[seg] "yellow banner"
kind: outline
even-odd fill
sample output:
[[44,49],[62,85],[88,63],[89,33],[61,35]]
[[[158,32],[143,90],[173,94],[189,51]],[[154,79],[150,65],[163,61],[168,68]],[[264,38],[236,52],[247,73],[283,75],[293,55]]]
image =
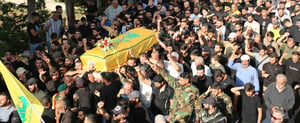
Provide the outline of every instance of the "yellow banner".
[[83,54],[80,58],[83,64],[83,68],[86,69],[91,64],[95,64],[96,70],[99,71],[109,71],[121,65],[126,62],[127,62],[129,54],[129,50],[131,50],[132,55],[137,58],[140,54],[150,49],[157,42],[156,35],[155,37],[156,32],[154,31],[142,28],[135,28],[111,40],[114,48],[107,51],[103,51],[99,48],[97,47],[87,51]]
[[36,123],[45,122],[41,119],[41,115],[43,112],[44,108],[38,99],[26,89],[22,83],[5,67],[1,61],[0,62],[0,72],[2,75],[5,81],[5,82],[10,94],[13,101],[20,117],[23,123]]

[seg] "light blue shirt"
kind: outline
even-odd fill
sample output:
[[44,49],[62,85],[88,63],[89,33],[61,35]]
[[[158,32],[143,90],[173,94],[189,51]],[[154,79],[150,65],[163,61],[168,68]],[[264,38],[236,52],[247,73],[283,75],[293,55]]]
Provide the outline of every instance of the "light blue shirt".
[[255,87],[255,91],[258,92],[260,90],[259,85],[258,75],[257,70],[253,67],[249,65],[249,67],[245,69],[245,67],[244,69],[241,63],[234,63],[234,60],[229,60],[228,65],[228,67],[234,70],[236,70],[236,86],[243,86],[247,83],[252,83]]
[[10,114],[13,112],[14,108],[15,107],[11,105],[7,108],[0,107],[0,122],[8,122]]

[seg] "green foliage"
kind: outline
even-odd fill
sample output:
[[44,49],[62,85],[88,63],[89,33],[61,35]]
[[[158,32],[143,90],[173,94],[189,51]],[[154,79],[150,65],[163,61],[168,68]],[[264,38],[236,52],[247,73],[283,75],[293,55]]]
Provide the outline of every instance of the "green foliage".
[[[87,0],[75,0],[75,6],[79,7],[86,6],[87,6],[86,1]],[[64,0],[54,0],[57,2],[64,2]],[[96,0],[93,1],[96,3]]]
[[[7,49],[14,50],[17,52],[21,52],[29,48],[28,43],[28,34],[26,28],[28,23],[27,18],[27,5],[23,4],[18,5],[14,3],[6,3],[0,2],[0,41],[2,42],[0,45],[1,45],[0,50],[0,56],[4,56],[4,54]],[[43,10],[41,6],[37,11],[41,16],[41,22],[45,22],[49,17],[50,15],[48,11],[44,10]]]

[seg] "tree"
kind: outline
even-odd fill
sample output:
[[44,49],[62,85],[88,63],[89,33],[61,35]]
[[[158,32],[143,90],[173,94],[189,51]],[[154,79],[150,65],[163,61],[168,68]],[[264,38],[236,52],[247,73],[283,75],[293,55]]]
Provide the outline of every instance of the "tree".
[[64,0],[66,11],[68,23],[69,27],[70,26],[75,24],[75,15],[74,10],[75,0]]
[[27,6],[28,16],[28,20],[30,20],[31,16],[30,18],[31,14],[31,13],[35,11],[35,0],[27,0],[27,4],[28,8]]

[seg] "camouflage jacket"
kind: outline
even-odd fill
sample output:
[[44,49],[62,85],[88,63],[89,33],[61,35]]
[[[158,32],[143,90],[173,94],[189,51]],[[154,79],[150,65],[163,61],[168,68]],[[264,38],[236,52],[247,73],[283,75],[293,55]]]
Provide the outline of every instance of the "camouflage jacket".
[[171,122],[178,122],[183,123],[190,122],[193,110],[195,110],[196,116],[196,120],[199,120],[200,113],[201,107],[201,103],[199,97],[199,92],[197,88],[193,85],[182,86],[179,84],[179,80],[171,76],[165,71],[163,69],[159,69],[159,74],[167,81],[170,86],[174,88],[174,95],[173,102],[170,108],[170,112],[171,118],[170,117]]
[[[231,99],[228,95],[224,93],[220,96],[214,96],[212,93],[208,94],[216,100],[216,102],[218,107],[223,114],[227,116],[231,116],[232,114],[232,109],[233,107]],[[204,93],[198,97],[202,100],[206,98],[209,95],[204,95],[206,94]]]

